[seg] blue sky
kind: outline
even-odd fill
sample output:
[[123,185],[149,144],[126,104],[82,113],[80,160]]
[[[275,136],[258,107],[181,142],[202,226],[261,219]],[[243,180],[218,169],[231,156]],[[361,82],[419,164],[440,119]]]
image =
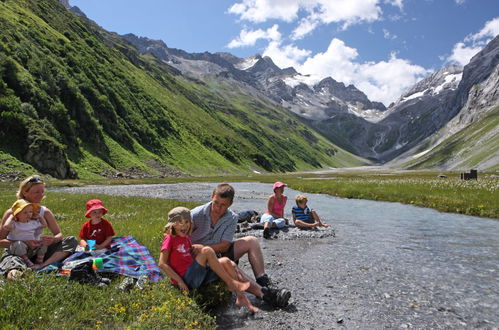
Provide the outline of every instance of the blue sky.
[[449,64],[465,65],[486,43],[499,34],[499,0],[235,0],[70,0],[70,4],[79,7],[90,18],[106,29],[121,34],[130,33],[154,39],[161,39],[170,47],[182,49],[189,52],[229,52],[239,57],[246,57],[260,54],[270,56],[281,69],[292,65],[299,72],[307,76],[303,81],[312,84],[327,76],[346,84],[353,84],[365,93],[373,101],[379,101],[387,104],[398,99],[404,91],[425,76]]

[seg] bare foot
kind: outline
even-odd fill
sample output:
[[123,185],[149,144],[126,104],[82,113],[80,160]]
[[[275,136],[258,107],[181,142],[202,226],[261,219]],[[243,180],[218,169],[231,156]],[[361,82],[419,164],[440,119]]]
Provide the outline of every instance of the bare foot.
[[35,264],[29,267],[29,268],[33,270],[37,270],[41,268],[43,268],[42,264]]
[[324,227],[329,227],[329,224],[322,223],[321,225]]
[[241,292],[245,291],[249,288],[250,284],[250,282],[241,282],[233,279],[231,287],[230,286],[229,291],[238,292],[238,291]]
[[237,292],[236,295],[236,305],[240,307],[244,306],[249,309],[252,313],[255,313],[259,311],[259,309],[253,305],[251,303],[243,292]]
[[16,281],[21,279],[23,275],[23,272],[19,270],[15,269],[10,271],[9,271],[7,275],[7,280]]

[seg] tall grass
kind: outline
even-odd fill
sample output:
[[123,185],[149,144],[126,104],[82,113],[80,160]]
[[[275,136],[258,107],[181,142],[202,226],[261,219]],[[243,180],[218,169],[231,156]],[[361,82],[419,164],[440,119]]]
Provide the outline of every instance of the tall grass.
[[315,193],[323,193],[339,197],[397,202],[431,208],[445,212],[458,213],[475,216],[499,218],[499,178],[493,175],[480,175],[478,180],[463,181],[458,178],[459,173],[448,173],[447,178],[438,178],[435,173],[407,172],[409,173],[365,173],[295,177],[282,178],[294,189]]

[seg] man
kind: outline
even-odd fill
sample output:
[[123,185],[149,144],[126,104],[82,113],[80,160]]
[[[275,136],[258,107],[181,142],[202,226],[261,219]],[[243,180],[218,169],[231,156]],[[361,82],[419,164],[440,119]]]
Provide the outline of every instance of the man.
[[232,242],[233,236],[236,230],[238,217],[233,211],[228,208],[232,205],[235,193],[234,188],[228,184],[219,184],[214,190],[211,197],[211,202],[202,205],[191,210],[192,219],[194,224],[191,239],[194,245],[194,254],[201,245],[207,245],[214,249],[218,255],[225,256],[234,261],[238,261],[244,254],[248,254],[248,259],[251,265],[256,281],[260,286],[265,287],[270,286],[271,282],[264,270],[264,264],[262,252],[258,241],[256,237],[250,236],[239,238]]

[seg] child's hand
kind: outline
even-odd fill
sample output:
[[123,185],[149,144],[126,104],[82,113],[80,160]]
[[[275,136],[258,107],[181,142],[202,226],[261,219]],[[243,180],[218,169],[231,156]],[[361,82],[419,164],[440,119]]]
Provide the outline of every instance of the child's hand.
[[43,243],[43,245],[50,246],[54,241],[55,240],[54,236],[45,235],[41,235],[40,237]]
[[37,240],[25,240],[27,241],[23,241],[28,247],[30,249],[34,249],[40,247],[42,244],[42,242]]
[[183,291],[184,291],[188,292],[189,290],[188,286],[186,285],[184,281],[180,281],[179,283],[178,281],[179,288]]
[[203,247],[203,245],[199,244],[193,244],[191,247],[191,251],[190,251],[193,258],[197,258],[196,257],[200,252]]

